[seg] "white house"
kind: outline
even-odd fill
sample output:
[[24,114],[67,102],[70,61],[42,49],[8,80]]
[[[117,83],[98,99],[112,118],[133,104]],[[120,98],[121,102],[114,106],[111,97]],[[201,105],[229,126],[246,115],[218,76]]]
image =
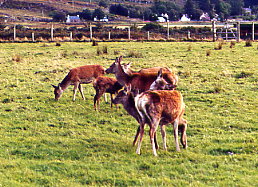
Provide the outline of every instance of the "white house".
[[183,14],[183,15],[180,20],[181,21],[190,21],[190,17],[189,19],[186,14]]
[[81,21],[79,15],[75,16],[72,16],[68,15],[67,18],[66,23],[80,23]]
[[208,13],[204,13],[200,16],[200,20],[203,21],[210,21],[210,17]]

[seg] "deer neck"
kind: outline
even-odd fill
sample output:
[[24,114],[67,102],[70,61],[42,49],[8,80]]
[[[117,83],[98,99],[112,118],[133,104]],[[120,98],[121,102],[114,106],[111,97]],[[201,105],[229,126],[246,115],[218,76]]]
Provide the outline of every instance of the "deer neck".
[[59,85],[63,91],[64,90],[68,88],[68,87],[71,83],[70,78],[69,79],[68,74],[62,81]]
[[128,81],[129,81],[130,77],[129,75],[125,73],[120,63],[118,63],[117,70],[116,74],[115,72],[116,78],[121,85],[127,85]]

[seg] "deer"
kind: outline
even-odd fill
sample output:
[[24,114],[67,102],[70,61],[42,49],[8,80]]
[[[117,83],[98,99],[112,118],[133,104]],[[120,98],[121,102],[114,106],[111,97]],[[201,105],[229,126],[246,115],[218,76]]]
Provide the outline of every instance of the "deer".
[[[124,90],[120,90],[115,99],[111,101],[115,104],[122,104],[127,113],[136,119],[136,120],[140,125],[142,122],[141,117],[137,111],[136,107],[135,106],[134,96],[131,90],[130,85],[129,87],[125,87]],[[160,69],[158,73],[158,75],[155,81],[151,84],[151,88],[149,89],[155,90],[159,90],[170,89],[169,85],[164,79],[162,75],[162,69]],[[135,138],[133,142],[133,146],[135,146],[136,143],[139,135],[140,130],[140,126],[139,126],[136,133]],[[154,140],[156,149],[160,148],[159,147],[156,138],[156,133],[155,136]]]
[[96,93],[94,97],[94,108],[95,110],[99,110],[99,103],[101,96],[105,93],[110,93],[111,102],[110,105],[112,109],[112,105],[113,95],[119,93],[117,92],[123,88],[123,86],[121,86],[115,78],[108,77],[102,76],[98,76],[93,82],[93,86],[96,92]]
[[[166,73],[172,73],[172,72],[169,68],[165,67],[159,67],[145,68],[141,69],[138,71],[132,70],[131,68],[131,64],[133,63],[129,62],[131,63],[125,63],[121,64],[125,73],[129,74],[129,75],[133,73],[146,73],[144,74],[153,73],[158,73],[158,72],[161,68],[163,72]],[[109,67],[111,67],[109,71],[107,68],[107,72],[109,72],[110,70],[110,72],[115,74],[115,63],[114,63]],[[178,78],[179,77],[175,76],[176,80],[177,78],[176,82],[178,82]]]
[[[124,86],[127,85],[127,86],[130,84],[134,92],[138,92],[140,93],[144,91],[149,90],[150,86],[156,78],[157,77],[157,73],[149,72],[151,73],[134,73],[128,74],[124,71],[122,66],[121,65],[122,56],[119,57],[121,58],[116,58],[116,60],[106,71],[106,73],[110,73],[111,72],[115,73],[116,78],[120,84]],[[166,81],[174,87],[176,87],[176,85],[178,78],[174,78],[176,77],[178,77],[171,73],[163,73],[163,76]]]
[[[165,125],[169,124],[169,123],[173,124],[175,144],[176,144],[176,151],[180,151],[178,139],[178,130],[180,130],[182,134],[181,135],[181,143],[186,150],[187,146],[187,135],[186,137],[187,121],[183,117],[185,110],[185,104],[183,100],[183,97],[179,91],[175,90],[149,90],[135,96],[135,107],[140,116],[140,130],[139,134],[140,138],[138,142],[136,153],[140,155],[140,150],[144,132],[144,127],[147,122],[150,128],[149,134],[151,142],[153,152],[154,156],[157,156],[155,137],[156,131],[159,125],[161,127],[161,131],[163,143],[163,148],[167,151],[166,140],[166,136]],[[181,128],[178,124],[182,124]]]
[[83,99],[84,101],[85,99],[85,97],[83,93],[83,89],[81,84],[87,84],[91,83],[94,79],[100,76],[105,74],[105,70],[102,66],[98,65],[86,65],[84,66],[78,67],[71,69],[64,79],[57,85],[59,86],[51,85],[55,88],[54,89],[55,100],[59,100],[62,95],[62,94],[70,85],[74,85],[73,94],[73,99],[71,100],[75,101],[75,98],[77,91],[78,88],[80,92]]

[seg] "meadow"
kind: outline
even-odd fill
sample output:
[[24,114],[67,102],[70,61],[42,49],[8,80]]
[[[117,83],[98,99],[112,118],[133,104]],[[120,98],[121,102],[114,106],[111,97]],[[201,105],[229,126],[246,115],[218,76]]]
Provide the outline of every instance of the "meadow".
[[[105,42],[93,47],[91,42],[63,43],[59,47],[54,43],[0,43],[0,182],[0,186],[141,186],[257,186],[258,181],[257,174],[258,104],[257,95],[258,68],[258,47],[254,41],[250,47],[246,47],[244,42],[236,43],[230,47],[230,42],[224,42],[219,51],[215,50],[219,42],[198,42],[194,43],[180,42]],[[160,147],[157,158],[152,153],[147,126],[140,155],[135,154],[136,148],[131,145],[138,125],[135,119],[128,115],[122,107],[110,109],[109,103],[101,102],[101,110],[97,113],[93,108],[93,97],[95,92],[91,84],[83,85],[86,99],[84,102],[78,92],[75,102],[72,101],[72,86],[67,89],[59,101],[55,101],[51,84],[57,85],[65,76],[71,68],[88,64],[99,64],[107,68],[113,63],[115,58],[124,55],[123,62],[133,62],[132,68],[138,70],[145,67],[162,66],[171,68],[179,77],[178,89],[183,94],[186,107],[185,117],[188,121],[188,127],[187,131],[189,148],[176,153],[171,124],[167,129],[168,152],[162,151],[162,143],[159,129],[157,134]]]

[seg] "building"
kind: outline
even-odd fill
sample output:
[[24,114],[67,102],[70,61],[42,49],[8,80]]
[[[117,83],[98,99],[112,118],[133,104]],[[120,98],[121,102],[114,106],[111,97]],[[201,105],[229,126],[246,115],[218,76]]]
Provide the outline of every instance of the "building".
[[75,16],[72,16],[68,15],[67,18],[66,23],[80,23],[81,21],[79,15]]

